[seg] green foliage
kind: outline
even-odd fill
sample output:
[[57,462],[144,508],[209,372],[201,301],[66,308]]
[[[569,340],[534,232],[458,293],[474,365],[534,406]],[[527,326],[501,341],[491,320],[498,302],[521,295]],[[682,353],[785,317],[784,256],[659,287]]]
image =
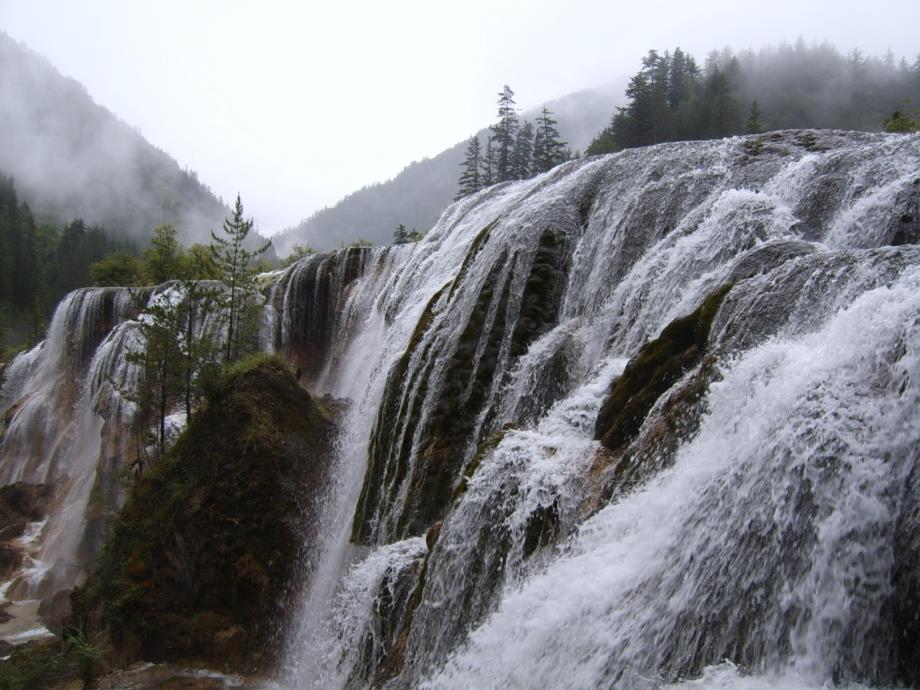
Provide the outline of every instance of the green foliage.
[[183,277],[182,264],[182,250],[177,238],[177,233],[175,227],[167,224],[157,226],[153,229],[149,248],[144,251],[144,265],[148,284],[157,285],[172,279]]
[[[668,141],[714,138],[743,133],[759,133],[770,128],[828,128],[878,130],[882,121],[887,131],[914,131],[918,117],[900,108],[886,118],[905,96],[920,97],[920,65],[895,67],[894,60],[865,57],[858,49],[845,56],[827,44],[808,47],[801,40],[794,45],[735,54],[728,50],[710,53],[702,70],[693,58],[678,48],[673,53],[650,50],[642,60],[642,68],[628,81],[626,105],[615,110],[609,126],[599,133],[586,151],[591,155]],[[739,111],[739,102],[751,104],[746,119]]]
[[312,247],[301,244],[294,244],[291,253],[283,260],[282,265],[286,267],[291,265],[303,258],[316,254],[316,250]]
[[571,157],[571,153],[565,143],[561,140],[556,121],[552,116],[552,112],[544,106],[540,116],[537,120],[537,125],[533,147],[533,174],[539,174],[547,171]]
[[397,227],[393,234],[393,244],[400,245],[409,243],[409,232],[405,225],[401,223]]
[[884,128],[886,132],[893,133],[907,133],[920,131],[920,110],[910,111],[910,101],[906,100],[902,103],[902,107],[892,113],[884,122]]
[[514,100],[514,93],[508,85],[504,85],[503,89],[498,95],[498,122],[492,126],[492,141],[495,147],[495,166],[494,173],[496,183],[514,179],[514,150],[519,123]]
[[[117,654],[140,654],[159,660],[196,659],[238,669],[272,652],[268,641],[289,604],[305,527],[304,501],[320,487],[335,427],[297,383],[286,364],[277,358],[259,355],[240,359],[215,378],[206,404],[164,458],[134,484],[124,507],[113,524],[95,570],[72,596],[73,620],[94,642],[103,633]],[[244,645],[223,645],[216,633],[236,627],[243,631]]]
[[0,662],[0,690],[35,690],[52,687],[55,683],[77,677],[79,669],[75,656],[56,639],[30,643],[16,647],[8,660]]
[[752,101],[748,117],[745,124],[745,132],[749,134],[756,134],[764,132],[766,128],[763,123],[759,105],[756,99]]
[[248,249],[246,242],[254,222],[244,218],[243,206],[239,194],[229,218],[225,219],[222,229],[224,236],[219,236],[212,231],[211,253],[226,289],[222,305],[222,310],[227,327],[225,354],[225,362],[234,361],[252,347],[252,343],[244,337],[250,335],[258,326],[252,323],[254,313],[250,306],[257,292],[255,277],[257,272],[252,266],[252,260],[270,247],[270,241],[255,250]]
[[459,189],[454,199],[455,201],[479,191],[482,187],[481,180],[481,144],[478,136],[472,136],[469,141],[466,148],[464,161],[462,164],[462,171],[459,182]]
[[123,240],[116,240],[97,227],[89,227],[80,219],[75,219],[61,228],[37,222],[30,207],[20,201],[12,178],[0,174],[0,303],[6,310],[6,329],[0,341],[0,346],[17,348],[29,342],[34,342],[34,337],[50,318],[53,308],[68,291],[92,284],[90,266],[112,252],[131,252],[131,246]]
[[472,137],[468,142],[459,183],[459,188],[454,200],[458,200],[498,182],[525,179],[547,171],[572,157],[572,152],[561,138],[553,114],[544,106],[535,124],[530,122],[520,124],[514,106],[513,93],[507,84],[499,95],[499,122],[494,125],[484,147],[477,136]]
[[374,246],[374,242],[363,238],[361,238],[349,243],[342,242],[339,246],[340,249],[355,247],[358,248],[369,248]]
[[90,273],[93,285],[101,287],[114,286],[136,286],[143,283],[144,268],[140,260],[133,253],[121,251],[110,254],[95,262],[90,265]]

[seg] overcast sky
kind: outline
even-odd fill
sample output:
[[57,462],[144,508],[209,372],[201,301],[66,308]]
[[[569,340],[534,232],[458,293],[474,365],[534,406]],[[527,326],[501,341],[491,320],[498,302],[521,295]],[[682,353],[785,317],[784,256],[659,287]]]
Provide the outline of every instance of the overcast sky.
[[728,2],[623,2],[582,0],[482,1],[396,0],[317,2],[201,0],[158,0],[144,3],[119,0],[0,0],[0,28],[51,61],[62,72],[85,84],[91,96],[189,168],[226,201],[239,192],[263,231],[271,232],[293,224],[363,185],[391,177],[412,160],[438,153],[493,121],[496,93],[505,82],[512,86],[525,109],[566,93],[616,80],[634,72],[647,49],[683,47],[701,59],[713,47],[755,48],[803,37],[809,43],[829,40],[845,52],[855,47],[873,55],[890,49],[913,62],[920,48],[920,4],[917,0]]

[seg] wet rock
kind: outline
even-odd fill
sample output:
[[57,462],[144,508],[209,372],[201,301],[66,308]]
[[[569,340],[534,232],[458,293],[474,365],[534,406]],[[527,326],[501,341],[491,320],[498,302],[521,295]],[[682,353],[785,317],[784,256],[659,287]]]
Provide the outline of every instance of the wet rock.
[[731,285],[726,285],[711,293],[699,308],[689,315],[675,320],[666,326],[659,337],[643,346],[638,354],[629,361],[621,376],[614,380],[599,413],[595,428],[595,438],[610,450],[619,449],[634,438],[653,405],[681,376],[701,360],[706,350],[706,342],[712,321]]

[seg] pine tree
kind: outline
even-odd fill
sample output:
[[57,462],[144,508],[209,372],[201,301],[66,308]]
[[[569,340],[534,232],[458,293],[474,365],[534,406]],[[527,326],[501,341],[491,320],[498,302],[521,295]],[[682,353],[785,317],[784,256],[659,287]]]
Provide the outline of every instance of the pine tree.
[[544,106],[540,115],[537,119],[533,151],[533,174],[539,174],[547,171],[568,159],[569,155],[566,144],[560,138],[556,121],[552,116],[552,112]]
[[533,155],[534,131],[533,124],[529,122],[525,122],[519,129],[516,139],[513,158],[513,174],[515,179],[527,179],[532,177],[533,162],[532,161]]
[[171,279],[180,278],[182,249],[178,242],[176,228],[170,224],[156,226],[153,230],[149,248],[145,250],[143,256],[147,278],[151,284],[157,285]]
[[758,102],[755,98],[752,102],[748,118],[745,124],[745,129],[746,133],[755,134],[763,132],[765,128],[762,121]]
[[213,258],[219,269],[227,292],[224,299],[223,309],[227,327],[227,338],[225,350],[225,362],[235,361],[241,354],[241,346],[244,320],[249,311],[246,307],[247,300],[251,300],[257,292],[255,281],[256,272],[250,265],[253,258],[265,252],[270,245],[270,241],[254,251],[248,250],[244,244],[253,225],[252,219],[244,219],[243,207],[238,194],[231,216],[223,222],[223,231],[226,237],[220,237],[211,231],[212,242],[210,246]]
[[459,179],[459,189],[454,199],[455,201],[479,191],[482,187],[481,178],[481,144],[478,135],[471,137],[467,145],[464,161],[462,165],[463,170]]
[[515,108],[514,94],[509,86],[505,85],[502,92],[498,94],[498,122],[492,126],[492,138],[495,148],[494,174],[495,182],[502,182],[513,179],[513,155],[518,127],[518,118]]
[[[185,359],[181,350],[180,337],[182,330],[181,300],[176,292],[169,290],[150,297],[138,318],[136,326],[142,347],[127,354],[127,361],[139,367],[143,382],[133,391],[121,391],[137,405],[133,430],[142,448],[153,442],[156,458],[161,457],[166,449],[166,418],[181,394],[185,377],[183,370]],[[148,429],[152,423],[156,431],[152,439],[148,439]],[[136,300],[140,302],[145,298],[145,293],[137,293]]]
[[393,234],[393,244],[400,245],[410,243],[410,233],[408,229],[404,224],[400,223],[397,227]]
[[495,171],[495,149],[492,137],[488,136],[486,140],[485,150],[481,155],[480,178],[481,184],[481,188],[489,187],[497,181]]

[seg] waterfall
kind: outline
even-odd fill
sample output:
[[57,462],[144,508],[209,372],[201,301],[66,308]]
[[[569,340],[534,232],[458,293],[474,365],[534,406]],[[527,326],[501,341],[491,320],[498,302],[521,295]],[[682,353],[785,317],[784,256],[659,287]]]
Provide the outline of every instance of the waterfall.
[[[352,327],[329,379],[352,399],[339,459],[350,488],[327,496],[338,552],[318,552],[323,586],[314,585],[289,639],[287,687],[684,687],[755,687],[774,681],[802,687],[912,682],[911,653],[902,640],[919,630],[899,608],[915,603],[919,577],[901,544],[917,544],[916,355],[920,253],[910,244],[920,239],[920,137],[831,132],[784,132],[752,137],[665,145],[567,164],[533,180],[500,185],[454,204],[418,246],[389,254],[386,270],[364,271],[352,285],[366,296],[348,303]],[[595,424],[611,386],[645,345],[720,289],[725,296],[697,353],[650,406],[625,445],[606,449],[595,438]]]
[[[488,688],[878,687],[920,684],[920,433],[917,418],[920,370],[920,136],[790,130],[717,141],[674,143],[570,162],[531,180],[499,184],[452,204],[420,243],[388,248],[350,248],[305,259],[264,279],[266,303],[260,333],[262,348],[288,357],[313,395],[331,396],[342,411],[334,461],[303,555],[304,588],[289,623],[278,681],[287,688]],[[137,372],[124,362],[135,333],[124,292],[84,289],[62,301],[44,344],[11,362],[0,396],[4,431],[0,444],[0,479],[67,485],[69,511],[52,514],[42,532],[40,563],[87,563],[105,529],[92,523],[91,495],[118,505],[115,477],[126,456],[118,444],[133,411],[119,391],[136,385]]]

